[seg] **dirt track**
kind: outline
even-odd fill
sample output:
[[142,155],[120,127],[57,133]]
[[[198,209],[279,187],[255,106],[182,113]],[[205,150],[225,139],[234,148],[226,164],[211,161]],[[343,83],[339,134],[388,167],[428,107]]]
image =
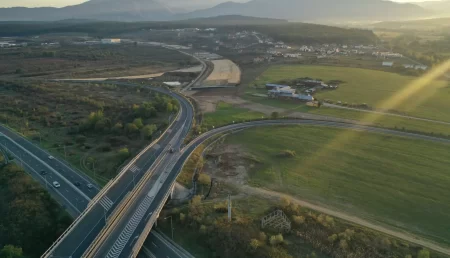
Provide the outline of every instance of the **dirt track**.
[[278,200],[283,197],[291,199],[295,203],[307,208],[318,211],[322,213],[330,215],[340,219],[344,220],[375,230],[400,239],[440,252],[447,255],[450,255],[450,249],[440,246],[436,244],[409,234],[389,229],[379,225],[375,224],[354,216],[338,211],[330,209],[295,198],[295,197],[261,188],[257,188],[246,185],[241,186],[237,185],[237,187],[244,193],[251,195],[257,195],[264,198],[269,198]]

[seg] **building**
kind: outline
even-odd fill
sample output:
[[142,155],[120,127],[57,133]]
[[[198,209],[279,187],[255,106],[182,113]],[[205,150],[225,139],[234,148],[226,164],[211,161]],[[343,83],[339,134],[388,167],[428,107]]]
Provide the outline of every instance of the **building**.
[[289,58],[300,58],[302,55],[299,53],[287,53],[289,54],[284,54],[284,57]]
[[121,43],[121,39],[101,39],[101,43],[104,44],[119,44]]
[[414,67],[416,70],[420,70],[418,69],[423,70],[427,70],[428,68],[428,66],[422,65],[417,65]]
[[403,67],[409,69],[414,69],[414,65],[412,64],[404,64]]
[[383,61],[382,66],[387,67],[393,67],[394,63],[395,62],[384,62]]
[[162,83],[170,87],[179,87],[183,85],[179,82],[177,81],[175,82],[164,82]]
[[284,86],[286,87],[278,87],[268,91],[268,94],[271,95],[276,95],[291,94],[289,95],[295,94],[295,91],[297,91],[289,86]]
[[266,89],[270,90],[282,88],[291,87],[286,85],[270,84],[266,84]]

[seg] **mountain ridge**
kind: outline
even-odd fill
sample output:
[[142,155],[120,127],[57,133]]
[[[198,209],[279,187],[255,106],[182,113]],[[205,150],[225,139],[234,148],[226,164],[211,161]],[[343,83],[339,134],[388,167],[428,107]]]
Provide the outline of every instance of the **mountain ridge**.
[[59,8],[50,7],[28,8],[22,7],[0,8],[0,20],[5,21],[51,21],[67,19],[90,19],[116,21],[157,21],[178,20],[229,15],[237,15],[297,21],[314,21],[338,19],[364,20],[397,20],[424,17],[433,13],[415,4],[403,4],[380,0],[342,0],[338,1],[332,0],[254,0],[244,3],[230,1],[222,3],[210,8],[186,13],[176,13],[177,8],[170,7],[158,0],[91,0],[80,4]]

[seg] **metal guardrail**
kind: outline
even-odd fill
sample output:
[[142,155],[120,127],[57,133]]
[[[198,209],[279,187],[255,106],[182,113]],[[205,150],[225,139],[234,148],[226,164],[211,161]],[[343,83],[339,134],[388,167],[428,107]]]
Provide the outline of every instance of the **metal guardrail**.
[[154,162],[150,168],[149,168],[133,190],[127,197],[123,199],[120,206],[116,208],[111,216],[109,216],[113,218],[103,229],[99,234],[96,239],[85,252],[82,257],[95,257],[96,254],[104,239],[120,220],[121,215],[125,210],[132,202],[136,196],[142,189],[153,173],[151,173],[160,163],[167,154],[166,152],[163,156],[158,157],[158,160]]

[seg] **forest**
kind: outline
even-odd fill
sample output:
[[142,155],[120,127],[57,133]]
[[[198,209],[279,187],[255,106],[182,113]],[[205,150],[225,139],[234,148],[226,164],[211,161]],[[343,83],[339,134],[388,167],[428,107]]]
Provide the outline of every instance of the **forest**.
[[144,30],[156,29],[161,30],[196,27],[201,28],[207,28],[212,26],[225,30],[233,31],[242,30],[256,30],[262,33],[265,33],[274,38],[291,43],[305,44],[316,43],[357,43],[362,44],[375,43],[377,37],[369,30],[339,28],[330,26],[302,23],[285,23],[278,20],[273,21],[269,19],[262,20],[259,26],[245,19],[241,19],[241,23],[238,22],[230,23],[228,19],[219,17],[214,19],[198,19],[182,21],[162,22],[146,22],[134,23],[112,22],[101,22],[67,23],[63,22],[53,23],[0,23],[0,36],[30,36],[39,34],[56,33],[86,33],[91,36],[104,37]]
[[72,219],[51,197],[45,189],[43,188],[19,167],[13,163],[0,167],[0,257],[3,258],[39,257],[70,224]]

